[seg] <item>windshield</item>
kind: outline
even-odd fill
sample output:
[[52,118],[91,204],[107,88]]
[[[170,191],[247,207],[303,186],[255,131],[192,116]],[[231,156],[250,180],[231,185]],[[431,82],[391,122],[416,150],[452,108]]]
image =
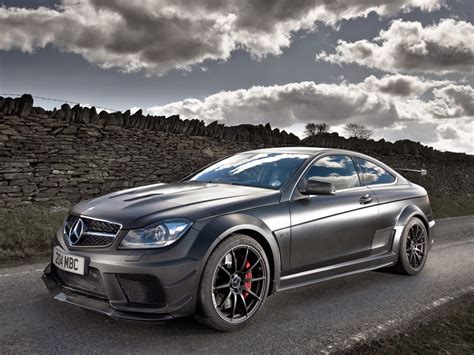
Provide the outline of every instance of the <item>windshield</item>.
[[302,154],[280,153],[241,153],[225,159],[210,166],[189,179],[191,181],[222,183],[274,189],[279,189],[284,185],[297,169],[308,157],[308,155]]

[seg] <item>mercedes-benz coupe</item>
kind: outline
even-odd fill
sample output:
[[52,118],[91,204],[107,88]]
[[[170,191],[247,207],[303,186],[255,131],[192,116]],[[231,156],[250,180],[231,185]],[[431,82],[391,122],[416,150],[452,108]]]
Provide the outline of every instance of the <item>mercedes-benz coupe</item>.
[[267,297],[279,291],[360,272],[387,267],[408,275],[416,275],[423,269],[433,240],[431,230],[434,222],[427,192],[378,160],[352,151],[321,148],[291,148],[287,147],[251,151],[233,155],[201,169],[177,183],[161,183],[115,192],[77,204],[71,208],[63,226],[54,237],[52,262],[45,269],[43,279],[55,299],[119,318],[138,320],[163,320],[192,315],[205,324],[222,331],[234,330],[248,323],[262,308]]

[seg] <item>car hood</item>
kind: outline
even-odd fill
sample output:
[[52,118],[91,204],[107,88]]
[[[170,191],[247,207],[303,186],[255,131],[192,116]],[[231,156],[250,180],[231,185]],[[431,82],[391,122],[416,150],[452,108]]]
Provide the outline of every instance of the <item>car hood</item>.
[[139,228],[155,222],[169,218],[186,218],[195,221],[219,215],[261,206],[279,202],[280,191],[259,188],[224,184],[193,182],[181,182],[169,184],[157,184],[115,192],[96,198],[82,202],[72,207],[71,213],[77,215],[105,220],[122,224],[123,229]]

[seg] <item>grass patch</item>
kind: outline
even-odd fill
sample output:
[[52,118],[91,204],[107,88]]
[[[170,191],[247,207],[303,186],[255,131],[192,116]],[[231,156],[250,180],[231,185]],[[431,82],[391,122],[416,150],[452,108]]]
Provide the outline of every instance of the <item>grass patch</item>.
[[441,196],[430,196],[431,205],[435,219],[450,217],[464,216],[469,215],[474,215],[474,200],[473,196],[466,194],[467,195]]
[[440,354],[474,354],[474,293],[468,293],[455,300],[451,301],[435,310],[431,311],[430,318],[416,324],[400,333],[359,345],[345,352],[345,354]]
[[0,209],[0,263],[9,265],[15,262],[22,261],[49,255],[51,247],[51,239],[56,231],[62,224],[67,212],[66,207],[49,207],[36,205],[12,209]]

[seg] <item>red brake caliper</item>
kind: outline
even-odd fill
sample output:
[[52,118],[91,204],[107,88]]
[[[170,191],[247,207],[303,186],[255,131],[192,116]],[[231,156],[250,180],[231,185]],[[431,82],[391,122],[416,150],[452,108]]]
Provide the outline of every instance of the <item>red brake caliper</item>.
[[[246,289],[251,289],[251,281],[249,281],[245,283],[244,286]],[[249,272],[245,274],[245,278],[247,279],[251,279],[252,277],[252,273],[250,270]],[[245,268],[249,268],[250,266],[249,260],[248,262],[247,260],[245,267]],[[249,293],[245,291],[243,291],[243,294],[245,298],[247,297]]]

